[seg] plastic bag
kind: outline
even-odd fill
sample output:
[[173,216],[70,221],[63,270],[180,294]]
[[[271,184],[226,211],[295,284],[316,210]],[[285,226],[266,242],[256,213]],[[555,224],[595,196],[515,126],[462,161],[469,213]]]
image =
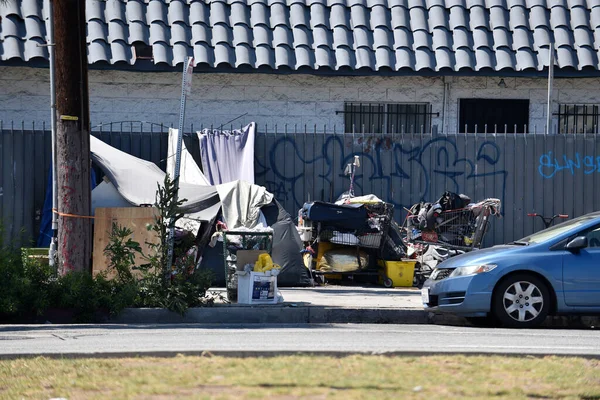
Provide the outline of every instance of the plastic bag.
[[265,253],[261,254],[259,254],[258,259],[255,264],[254,267],[254,272],[265,272],[269,271],[273,269],[279,269],[282,267],[277,264],[274,264],[269,254]]
[[[368,266],[369,264],[369,257],[367,253],[360,251],[357,258],[357,250],[352,248],[348,249],[334,249],[325,252],[319,262],[317,267],[320,271],[329,272],[350,272],[359,270]],[[359,263],[359,258],[360,260],[360,266]]]

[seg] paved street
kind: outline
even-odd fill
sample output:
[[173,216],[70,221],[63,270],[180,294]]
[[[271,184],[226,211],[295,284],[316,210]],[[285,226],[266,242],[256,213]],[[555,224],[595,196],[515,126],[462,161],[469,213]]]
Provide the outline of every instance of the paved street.
[[56,354],[72,355],[149,354],[174,354],[180,352],[198,353],[204,351],[231,354],[270,352],[291,353],[299,352],[438,353],[442,352],[473,353],[585,355],[600,356],[600,331],[592,329],[586,330],[557,329],[531,330],[478,329],[474,328],[424,325],[319,325],[313,324],[276,326],[254,324],[245,326],[203,325],[162,325],[56,326],[52,325],[30,326],[0,326],[0,356]]

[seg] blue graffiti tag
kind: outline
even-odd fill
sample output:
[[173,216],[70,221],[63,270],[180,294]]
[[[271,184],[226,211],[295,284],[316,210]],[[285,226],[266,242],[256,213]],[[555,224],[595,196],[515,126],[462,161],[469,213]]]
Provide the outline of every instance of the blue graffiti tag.
[[560,157],[553,157],[552,151],[548,151],[540,156],[539,161],[538,171],[541,176],[546,179],[552,178],[561,171],[566,171],[574,175],[577,170],[583,170],[584,175],[589,175],[600,171],[600,157],[586,156],[582,157],[577,151],[573,159],[564,154]]
[[[427,141],[394,141],[372,137],[357,142],[363,151],[348,151],[342,135],[334,135],[324,138],[321,146],[312,145],[310,151],[303,152],[293,136],[286,136],[278,138],[268,147],[265,156],[256,158],[256,178],[262,180],[269,191],[273,192],[276,198],[283,202],[291,201],[293,207],[301,207],[307,197],[305,190],[311,191],[312,199],[332,197],[337,198],[344,190],[333,187],[335,179],[347,177],[343,173],[347,164],[352,162],[355,156],[360,156],[361,167],[357,172],[354,183],[358,194],[369,183],[377,182],[385,199],[399,208],[409,206],[413,204],[402,204],[392,187],[411,187],[410,200],[431,201],[437,193],[431,193],[434,188],[461,192],[461,182],[475,182],[484,178],[498,178],[501,187],[495,196],[504,199],[508,171],[497,167],[500,162],[501,150],[493,141],[484,141],[478,145],[474,160],[462,156],[454,138],[444,136],[431,138]],[[322,193],[314,193],[317,187],[321,188]],[[322,180],[321,185],[316,184],[318,179]]]

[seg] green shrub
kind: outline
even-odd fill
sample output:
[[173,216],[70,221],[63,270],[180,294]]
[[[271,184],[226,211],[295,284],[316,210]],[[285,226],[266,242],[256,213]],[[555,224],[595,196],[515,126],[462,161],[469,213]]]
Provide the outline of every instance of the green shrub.
[[118,314],[123,308],[133,306],[136,298],[138,289],[135,282],[123,282],[116,280],[109,281],[103,276],[92,277],[89,273],[79,272],[72,272],[60,277],[56,276],[53,268],[39,261],[22,256],[20,251],[9,246],[0,246],[0,253],[0,303],[0,320],[11,322],[36,322],[50,309],[60,309],[71,311],[76,322],[89,322],[96,321],[101,316]]
[[28,281],[25,277],[20,255],[15,251],[0,244],[0,314],[9,315],[13,315],[21,313],[23,309],[27,308],[26,302],[31,292],[30,286]]
[[56,275],[54,269],[47,264],[37,260],[29,259],[23,262],[22,266],[24,278],[28,289],[24,297],[26,308],[24,312],[30,311],[35,315],[42,315],[52,304],[51,294],[57,284]]
[[[149,226],[159,237],[159,242],[150,244],[150,254],[143,255],[140,244],[131,239],[132,230],[113,224],[108,244],[104,251],[109,260],[108,271],[94,277],[86,272],[72,272],[57,277],[53,268],[20,252],[12,246],[2,243],[2,230],[0,225],[0,320],[24,322],[37,320],[51,309],[59,309],[71,312],[75,322],[92,322],[109,315],[115,315],[127,307],[158,307],[165,308],[183,315],[189,307],[212,305],[212,300],[207,298],[206,293],[212,282],[212,272],[195,269],[195,254],[185,253],[193,244],[193,240],[186,241],[174,251],[172,267],[168,269],[168,241],[170,228],[183,216],[179,207],[185,200],[175,201],[175,183],[166,176],[163,187],[159,186],[155,205],[159,211],[154,223]],[[139,267],[134,267],[135,257],[141,253],[148,263]],[[132,269],[137,269],[140,274],[132,274]],[[110,273],[114,273],[114,279],[107,278]]]
[[0,224],[0,316],[4,318],[13,318],[40,315],[46,310],[50,303],[49,295],[49,288],[54,284],[52,268],[34,259],[30,259],[11,243],[4,243],[2,226]]

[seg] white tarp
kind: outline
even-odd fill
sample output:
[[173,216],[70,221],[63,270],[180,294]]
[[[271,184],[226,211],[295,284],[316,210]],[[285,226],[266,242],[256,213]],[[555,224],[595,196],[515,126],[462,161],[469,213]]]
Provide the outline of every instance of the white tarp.
[[[206,186],[210,186],[210,183],[198,166],[187,149],[183,140],[182,145],[180,168],[180,182]],[[178,129],[169,128],[167,160],[166,172],[172,177],[174,176],[176,159],[176,155],[178,136]]]
[[132,206],[116,189],[113,184],[104,180],[92,190],[91,207],[92,211],[92,215],[95,215],[95,209],[100,207],[101,208],[128,207]]

